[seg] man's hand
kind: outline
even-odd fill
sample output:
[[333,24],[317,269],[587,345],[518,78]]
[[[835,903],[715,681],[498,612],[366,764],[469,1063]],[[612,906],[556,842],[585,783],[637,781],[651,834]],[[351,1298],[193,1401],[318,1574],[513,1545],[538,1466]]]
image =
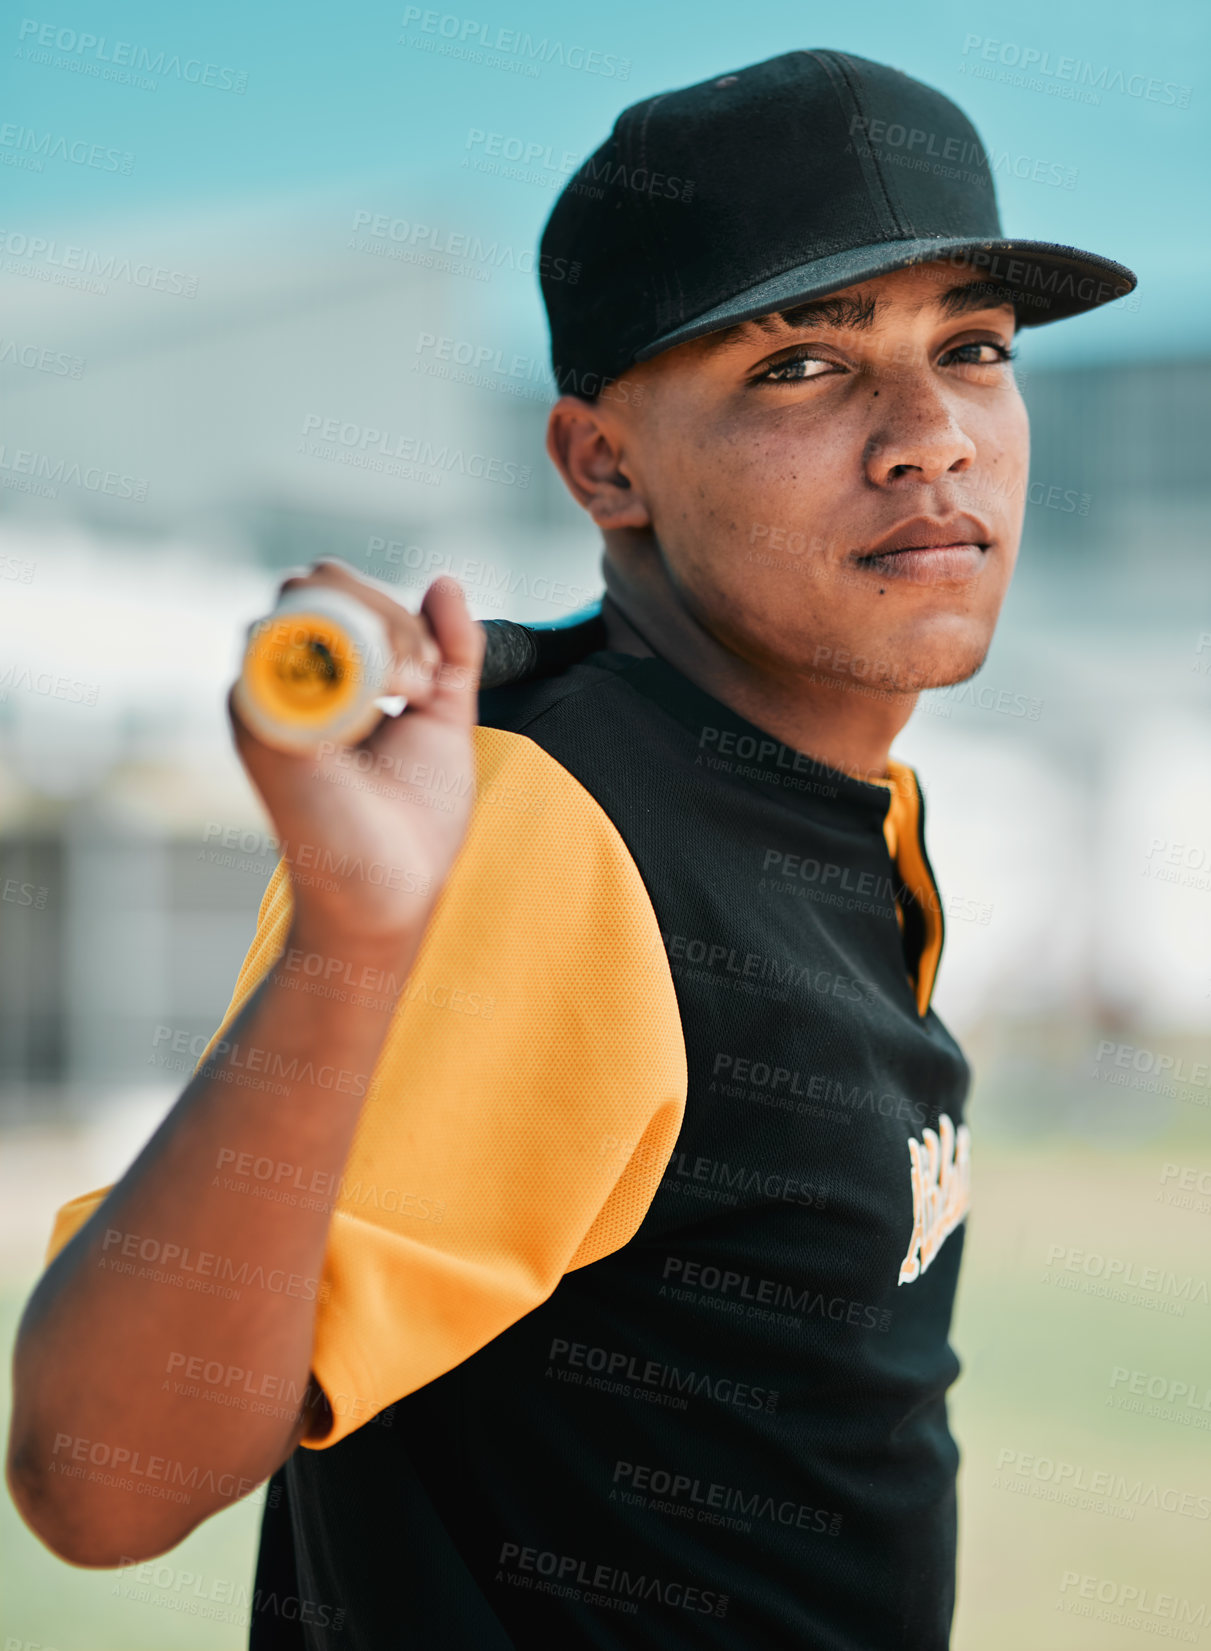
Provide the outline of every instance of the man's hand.
[[339,561],[327,560],[282,583],[282,592],[326,585],[356,597],[383,618],[394,657],[384,693],[405,696],[408,705],[399,717],[387,717],[357,746],[324,745],[316,756],[284,753],[263,744],[240,719],[229,695],[228,708],[238,753],[271,818],[292,875],[296,931],[311,943],[355,952],[362,947],[410,943],[426,921],[465,836],[476,780],[471,736],[485,643],[484,630],[470,618],[459,583],[445,576],[429,585],[416,615]]

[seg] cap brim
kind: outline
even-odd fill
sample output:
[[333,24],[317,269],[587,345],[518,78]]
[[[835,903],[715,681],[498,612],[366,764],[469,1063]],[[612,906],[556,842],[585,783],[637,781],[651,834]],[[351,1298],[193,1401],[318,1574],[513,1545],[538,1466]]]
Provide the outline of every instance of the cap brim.
[[1134,272],[1115,261],[1071,247],[1034,241],[925,238],[893,241],[846,251],[785,270],[738,294],[667,333],[634,353],[633,362],[643,361],[663,351],[705,335],[902,268],[939,261],[952,263],[959,281],[962,271],[1001,282],[1014,290],[1019,326],[1039,325],[1086,312],[1130,293],[1138,283]]

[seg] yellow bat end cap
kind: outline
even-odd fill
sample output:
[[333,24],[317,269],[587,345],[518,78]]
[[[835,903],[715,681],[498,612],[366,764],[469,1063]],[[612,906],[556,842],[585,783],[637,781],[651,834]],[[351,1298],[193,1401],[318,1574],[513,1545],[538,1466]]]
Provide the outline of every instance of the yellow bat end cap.
[[271,618],[258,627],[247,647],[243,670],[245,689],[265,714],[276,722],[300,725],[323,725],[353,707],[365,689],[360,651],[342,624],[324,614],[300,612]]

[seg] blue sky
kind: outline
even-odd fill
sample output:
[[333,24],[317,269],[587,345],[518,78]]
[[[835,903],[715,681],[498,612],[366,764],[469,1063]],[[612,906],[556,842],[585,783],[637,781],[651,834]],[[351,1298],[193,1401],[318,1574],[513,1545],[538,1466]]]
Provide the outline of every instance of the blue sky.
[[[1211,348],[1211,322],[1195,272],[1207,257],[1208,49],[1211,8],[1194,0],[1163,0],[1146,7],[1110,7],[1091,1],[906,5],[886,0],[845,8],[749,0],[743,5],[620,2],[595,14],[542,0],[457,0],[428,14],[403,4],[212,3],[178,12],[148,4],[59,4],[51,11],[11,11],[0,29],[0,60],[7,68],[0,160],[18,155],[22,127],[98,148],[100,165],[48,159],[40,174],[6,164],[7,224],[31,231],[99,235],[131,221],[221,227],[293,202],[343,212],[363,205],[535,244],[555,191],[484,176],[462,166],[472,132],[496,132],[561,153],[586,153],[604,137],[619,109],[645,95],[801,46],[831,46],[887,61],[943,90],[964,105],[991,151],[1073,180],[1069,188],[999,173],[998,186],[1005,232],[1082,246],[1125,262],[1140,274],[1139,307],[1128,315],[1101,314],[1042,331],[1044,357],[1189,353]],[[210,64],[212,80],[247,76],[242,94],[161,73],[153,90],[105,79],[120,42],[182,63]],[[492,302],[512,307],[505,324],[539,340],[542,323],[536,288],[514,281]],[[444,42],[443,28],[478,43],[504,30],[503,67],[423,49]],[[589,66],[544,62],[535,78],[511,70],[525,59],[509,45],[526,32]],[[1081,72],[1105,86],[1096,105],[1060,96]],[[1012,83],[1028,55],[1041,90]],[[135,157],[129,173],[106,169],[110,151]],[[71,34],[99,37],[79,51]],[[1061,58],[1089,67],[1060,70]]]

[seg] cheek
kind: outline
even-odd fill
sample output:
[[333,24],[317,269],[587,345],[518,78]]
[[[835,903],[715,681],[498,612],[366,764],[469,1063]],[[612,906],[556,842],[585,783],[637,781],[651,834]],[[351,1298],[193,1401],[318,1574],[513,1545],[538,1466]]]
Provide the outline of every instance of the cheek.
[[970,429],[977,451],[977,467],[968,479],[968,488],[957,490],[960,498],[965,494],[1005,547],[1015,553],[1027,503],[1030,461],[1029,429],[1025,411],[1019,402],[1017,407],[1007,409],[1003,415],[987,421],[982,429]]
[[839,453],[825,454],[804,437],[801,417],[798,429],[699,430],[679,445],[671,464],[660,467],[661,503],[654,520],[666,565],[685,606],[710,633],[735,652],[751,658],[768,655],[776,637],[792,638],[802,630],[805,604],[819,581],[821,549],[835,538],[844,517],[846,467]]
[[1029,471],[1030,451],[1030,433],[1026,410],[1018,395],[996,416],[989,419],[982,433],[976,433],[977,449],[982,452],[984,467],[999,477],[1024,478]]
[[830,499],[839,495],[848,471],[843,459],[845,443],[837,420],[808,429],[801,410],[799,415],[755,423],[751,418],[688,433],[679,450],[675,471],[665,473],[665,503],[674,515],[692,523],[695,532],[708,533],[718,545],[763,543],[771,534],[801,532],[812,518],[828,510]]

